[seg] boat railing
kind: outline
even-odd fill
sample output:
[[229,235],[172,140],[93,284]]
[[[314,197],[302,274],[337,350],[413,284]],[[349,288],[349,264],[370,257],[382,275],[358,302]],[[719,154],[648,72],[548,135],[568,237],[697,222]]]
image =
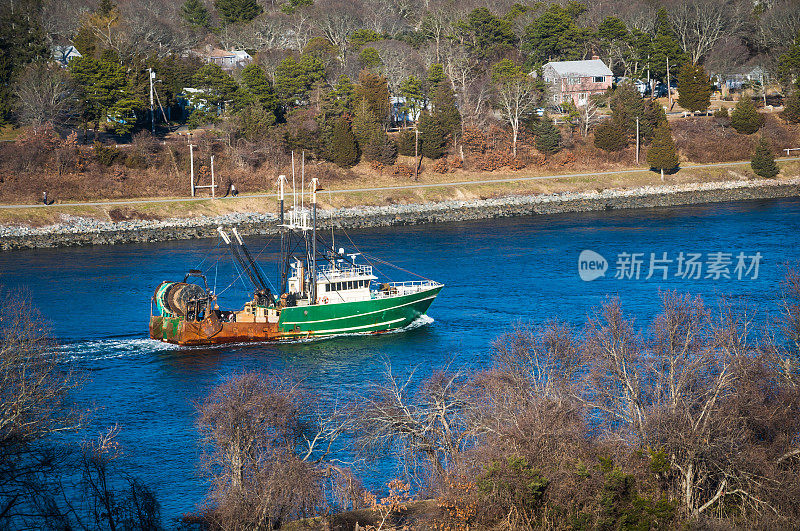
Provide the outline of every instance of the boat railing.
[[372,266],[358,266],[350,265],[342,267],[336,267],[328,265],[318,267],[318,277],[326,279],[334,279],[351,278],[365,276],[371,276],[373,270]]
[[[390,282],[381,285],[382,290],[372,292],[373,298],[385,298],[411,294],[416,293],[430,289],[443,286],[441,283],[429,280],[422,280],[420,281]],[[382,289],[387,287],[390,289]]]

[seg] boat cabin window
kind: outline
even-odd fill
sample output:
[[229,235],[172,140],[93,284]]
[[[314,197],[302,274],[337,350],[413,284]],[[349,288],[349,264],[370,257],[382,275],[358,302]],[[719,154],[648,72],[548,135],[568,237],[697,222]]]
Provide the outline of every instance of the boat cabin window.
[[324,284],[322,290],[328,292],[348,290],[352,289],[365,288],[369,287],[369,280],[356,280],[358,281],[334,282]]

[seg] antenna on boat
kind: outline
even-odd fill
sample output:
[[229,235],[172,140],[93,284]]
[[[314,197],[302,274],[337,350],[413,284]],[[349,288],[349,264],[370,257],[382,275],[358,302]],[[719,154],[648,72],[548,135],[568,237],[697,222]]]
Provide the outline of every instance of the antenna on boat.
[[294,152],[293,150],[291,154],[292,160],[292,183],[293,205],[293,209],[297,210],[296,209],[296,193],[295,189],[296,185],[295,170],[295,163]]
[[304,207],[304,191],[305,187],[304,180],[304,149],[301,153],[301,209],[305,208]]

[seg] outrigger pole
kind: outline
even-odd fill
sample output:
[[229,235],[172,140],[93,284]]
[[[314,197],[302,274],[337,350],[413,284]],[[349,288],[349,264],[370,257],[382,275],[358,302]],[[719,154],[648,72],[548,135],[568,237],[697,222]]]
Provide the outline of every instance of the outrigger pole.
[[280,237],[281,253],[280,252],[281,260],[278,275],[279,273],[278,283],[280,294],[286,293],[287,276],[288,254],[286,235],[284,204],[285,197],[284,186],[287,181],[286,175],[279,175],[280,191],[280,213],[279,215],[281,231]]

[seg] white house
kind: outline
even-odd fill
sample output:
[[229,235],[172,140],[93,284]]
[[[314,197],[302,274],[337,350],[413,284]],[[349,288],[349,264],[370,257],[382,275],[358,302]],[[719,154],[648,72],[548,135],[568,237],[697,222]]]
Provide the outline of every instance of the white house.
[[219,65],[222,69],[231,70],[249,65],[254,60],[245,50],[232,50],[230,51],[207,46],[205,50],[194,52],[207,63],[213,63]]
[[53,59],[63,67],[67,67],[71,60],[77,57],[82,57],[82,56],[73,45],[58,45],[52,47],[52,53]]

